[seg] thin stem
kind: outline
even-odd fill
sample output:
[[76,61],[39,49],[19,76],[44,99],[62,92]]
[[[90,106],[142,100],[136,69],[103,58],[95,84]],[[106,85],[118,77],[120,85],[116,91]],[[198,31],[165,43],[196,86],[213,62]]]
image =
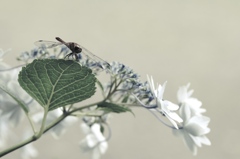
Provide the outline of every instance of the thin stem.
[[109,131],[108,135],[105,140],[106,141],[110,140],[111,136],[112,136],[112,132],[110,127],[108,123],[104,122],[103,124],[105,124],[108,129],[108,133]]
[[[36,130],[33,122],[29,115],[26,111],[24,111],[27,118],[30,124],[33,131],[33,134],[37,133],[36,132]],[[25,104],[28,105],[32,102],[33,102],[33,98],[27,103]]]
[[116,79],[117,81],[116,77],[112,83],[111,83],[107,97],[108,97],[112,90],[113,86],[115,83]]
[[44,132],[45,124],[48,112],[48,107],[44,107],[44,114],[42,122],[39,133],[37,135],[38,138],[41,137],[41,136]]
[[0,153],[0,157],[1,157],[7,154],[20,148],[40,138],[44,132],[44,127],[47,115],[48,108],[45,108],[44,110],[44,114],[42,124],[39,132],[37,133],[33,133],[35,134],[31,137],[20,143],[1,152]]
[[97,79],[96,82],[99,87],[100,87],[102,94],[103,97],[106,98],[103,86],[101,82]]
[[132,92],[132,94],[143,107],[147,109],[152,109],[157,108],[157,105],[150,106],[146,106],[143,102],[142,104],[142,101],[139,100],[138,97],[136,97]]
[[101,115],[95,114],[81,113],[77,112],[79,113],[71,114],[73,116],[85,116],[98,117],[103,116]]
[[7,154],[20,148],[38,139],[34,134],[33,136],[20,143],[15,145],[12,147],[5,150],[1,152],[0,153],[0,157],[1,157]]
[[26,65],[27,64],[21,64],[23,65],[14,66],[16,67],[7,68],[3,70],[0,70],[0,72],[3,72],[12,70]]
[[166,126],[170,128],[175,129],[175,128],[169,125],[163,121],[160,117],[155,114],[152,110],[148,109],[150,112],[151,113],[162,123]]
[[35,127],[29,115],[30,114],[26,114],[28,120],[30,124],[34,134],[36,133]]
[[118,84],[116,79],[113,83],[115,84],[115,86],[113,90],[110,92],[109,90],[109,93],[106,98],[106,99],[110,99],[111,96],[115,93],[117,89],[123,81],[124,80],[120,80]]
[[68,109],[67,111],[70,111],[74,104],[71,104]]
[[47,126],[45,128],[45,123],[47,115],[47,108],[44,109],[44,114],[42,124],[40,130],[37,134],[35,134],[31,137],[20,143],[1,152],[0,153],[0,157],[4,156],[5,155],[22,147],[32,142],[37,140],[45,133],[53,127],[59,123],[63,120],[68,116],[77,111],[88,108],[92,106],[94,106],[102,102],[103,101],[95,103],[94,103],[81,107],[65,113],[63,114],[59,117],[53,122]]
[[63,120],[68,116],[71,114],[69,112],[65,112],[67,113],[63,114],[60,116],[53,122],[47,126],[46,127],[43,132],[44,133],[45,133],[49,130],[55,126]]
[[143,108],[142,107],[142,105],[140,105],[142,104],[138,105],[135,103],[123,103],[111,102],[113,104],[126,106],[139,107]]
[[174,129],[176,129],[170,125],[169,125],[166,123],[158,116],[153,112],[154,111],[150,109],[153,109],[159,112],[160,114],[161,112],[157,109],[157,105],[151,106],[147,106],[143,103],[132,93],[132,94],[143,107],[147,109],[161,122],[166,126],[171,128]]

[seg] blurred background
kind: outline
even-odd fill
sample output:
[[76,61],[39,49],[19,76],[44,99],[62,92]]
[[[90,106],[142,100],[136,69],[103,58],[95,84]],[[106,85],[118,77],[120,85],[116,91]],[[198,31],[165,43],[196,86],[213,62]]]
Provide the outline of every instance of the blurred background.
[[[176,93],[179,87],[190,82],[191,88],[195,90],[193,96],[197,98],[203,102],[203,107],[207,109],[205,115],[211,118],[210,126],[211,131],[208,136],[212,143],[212,146],[204,146],[198,150],[198,154],[195,158],[179,138],[173,136],[171,130],[163,125],[145,109],[134,109],[135,118],[130,113],[122,114],[114,114],[110,122],[113,134],[109,144],[108,152],[101,158],[108,159],[144,159],[148,158],[155,159],[163,158],[168,159],[176,158],[187,159],[193,158],[198,159],[224,159],[228,158],[235,159],[240,158],[240,142],[239,138],[240,130],[238,122],[240,118],[240,83],[240,1],[234,0],[194,0],[170,0],[166,1],[160,0],[100,0],[43,0],[39,1],[27,0],[0,0],[0,48],[5,50],[11,47],[12,51],[5,56],[4,61],[15,67],[18,63],[14,58],[20,53],[34,48],[34,42],[41,39],[54,41],[57,35],[67,41],[74,41],[84,46],[102,58],[108,61],[119,61],[129,66],[141,75],[142,81],[146,80],[146,74],[152,75],[157,83],[168,81],[164,98],[177,103]],[[77,159],[86,157],[81,154],[77,143],[84,137],[77,123],[60,139],[56,141],[49,134],[33,144],[39,149],[39,158],[60,159],[66,158]],[[19,150],[2,158],[6,159],[18,158]]]

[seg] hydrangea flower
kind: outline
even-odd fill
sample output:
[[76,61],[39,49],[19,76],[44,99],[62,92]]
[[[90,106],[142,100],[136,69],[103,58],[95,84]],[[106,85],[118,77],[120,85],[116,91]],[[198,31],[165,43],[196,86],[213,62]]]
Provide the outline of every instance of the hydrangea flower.
[[[6,52],[0,49],[0,84],[29,107],[31,113],[26,114],[32,126],[34,134],[38,136],[33,137],[31,141],[22,142],[22,144],[18,145],[21,151],[21,157],[27,159],[38,156],[37,150],[29,143],[41,137],[42,131],[38,132],[35,129],[36,124],[42,124],[43,116],[47,118],[44,127],[55,121],[57,124],[52,127],[48,131],[57,139],[63,134],[69,126],[79,119],[77,117],[81,115],[83,120],[82,128],[86,136],[80,143],[80,147],[82,151],[91,153],[92,159],[99,159],[108,149],[108,141],[111,136],[111,130],[107,122],[108,115],[111,111],[104,111],[100,109],[100,103],[109,102],[117,106],[133,106],[137,105],[147,109],[164,124],[172,129],[174,134],[182,138],[187,146],[195,156],[197,153],[197,148],[203,145],[211,145],[210,141],[206,136],[211,130],[207,127],[211,119],[201,114],[207,110],[201,108],[202,102],[192,96],[194,90],[189,90],[190,84],[180,87],[177,94],[179,105],[175,104],[170,101],[164,99],[163,96],[167,82],[155,86],[153,78],[147,75],[147,81],[143,82],[139,81],[139,75],[130,68],[123,64],[118,62],[109,63],[95,56],[90,56],[79,53],[75,56],[75,51],[64,45],[60,47],[47,47],[47,45],[21,54],[17,59],[25,64],[11,68],[1,61]],[[98,83],[103,93],[104,99],[100,102],[91,104],[81,107],[70,106],[69,110],[60,108],[49,112],[44,116],[42,111],[42,107],[19,86],[17,80],[20,67],[25,65],[35,59],[43,59],[47,58],[60,59],[71,56],[69,59],[75,60],[82,65],[92,69],[92,73],[96,75],[103,70],[110,74],[110,81],[104,89],[100,81]],[[13,138],[11,130],[11,126],[16,126],[21,120],[24,112],[14,99],[0,89],[0,148],[4,146],[6,141]],[[106,125],[108,129],[106,138],[103,134]],[[62,120],[59,118],[64,112],[67,117]],[[163,121],[161,117],[165,117],[169,122],[168,124]],[[73,53],[68,54],[71,49]],[[26,142],[30,144],[25,146]],[[34,124],[31,119],[36,123]],[[34,108],[34,114],[32,111]]]
[[177,130],[178,128],[177,123],[181,123],[182,121],[182,120],[178,115],[178,114],[173,111],[175,111],[179,109],[179,106],[167,100],[163,100],[163,95],[166,85],[167,82],[164,82],[163,86],[160,85],[159,84],[157,89],[155,89],[154,82],[152,77],[147,76],[148,80],[151,90],[155,97],[156,102],[158,107],[157,109],[159,109],[162,114],[166,116],[168,119],[173,125]]
[[196,155],[197,153],[197,147],[201,147],[203,143],[204,144],[207,145],[211,145],[211,144],[210,140],[204,135],[209,134],[210,130],[208,127],[209,121],[210,123],[210,118],[209,118],[205,116],[198,116],[193,113],[192,113],[191,109],[188,105],[184,105],[182,106],[181,106],[179,114],[183,120],[182,125],[183,126],[178,129],[179,130],[173,129],[173,133],[177,136],[181,137],[186,145],[193,154]]
[[112,78],[110,82],[105,86],[104,91],[107,94],[112,89],[113,85],[117,87],[117,90],[111,96],[114,100],[121,101],[125,100],[125,103],[133,103],[135,100],[136,99],[129,95],[134,91],[139,90],[139,87],[142,85],[140,81],[139,80],[139,75],[134,72],[131,68],[121,63],[117,62],[113,62],[110,64],[110,68],[106,71],[109,73],[110,73]]
[[80,142],[80,147],[83,152],[91,152],[92,154],[92,159],[99,159],[103,153],[104,154],[107,150],[108,146],[108,144],[100,129],[102,129],[101,128],[100,124],[96,123],[94,123],[90,128],[87,124],[83,123],[82,125],[81,123],[81,127],[84,133],[87,134],[85,138]]
[[4,147],[6,143],[6,141],[10,135],[9,132],[10,132],[8,124],[6,121],[6,119],[3,119],[5,118],[1,116],[1,111],[0,114],[0,148]]
[[[179,109],[179,106],[167,100],[164,100],[163,97],[164,89],[165,91],[166,81],[163,85],[159,85],[157,86],[159,87],[155,88],[154,82],[152,77],[147,76],[148,82],[150,89],[151,93],[153,94],[153,98],[155,101],[155,103],[148,106],[146,105],[142,102],[136,96],[136,98],[144,107],[148,109],[157,117],[156,112],[158,112],[167,117],[174,127],[174,128],[178,129],[178,123],[181,123],[182,121],[182,120],[175,111]],[[165,125],[170,126],[168,125],[163,122]],[[161,119],[160,121],[162,121]]]
[[[22,89],[17,81],[19,70],[20,69],[13,69],[13,70],[0,73],[0,84],[5,87],[9,91],[16,97],[18,98],[27,104],[33,99]],[[8,116],[8,121],[9,121],[15,126],[22,120],[23,116],[23,111],[22,109],[15,100],[6,93],[4,91],[0,90],[0,100],[1,98],[0,105],[1,103],[0,108],[2,112],[2,116]],[[5,63],[1,62],[0,65],[0,69],[3,70],[8,68]]]
[[195,98],[191,97],[192,93],[193,95],[193,90],[188,91],[189,87],[190,87],[190,83],[185,86],[180,87],[177,93],[177,97],[180,105],[187,105],[190,109],[192,114],[195,115],[202,115],[200,114],[206,112],[206,110],[202,108],[201,109],[202,103],[202,102]]

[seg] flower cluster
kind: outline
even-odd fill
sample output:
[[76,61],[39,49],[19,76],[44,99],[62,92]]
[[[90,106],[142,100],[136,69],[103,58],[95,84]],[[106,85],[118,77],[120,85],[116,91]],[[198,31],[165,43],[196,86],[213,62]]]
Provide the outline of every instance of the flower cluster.
[[212,145],[211,144],[210,140],[205,136],[211,131],[208,127],[209,121],[210,123],[210,118],[202,115],[202,113],[206,111],[205,109],[201,108],[202,104],[198,99],[191,97],[193,90],[188,91],[190,84],[188,84],[188,85],[180,87],[177,95],[180,106],[180,108],[179,112],[180,116],[183,120],[181,128],[178,130],[173,130],[173,132],[176,136],[180,136],[184,141],[187,146],[192,152],[195,156],[197,153],[197,147],[201,147],[202,145],[203,144],[208,145]]
[[[80,142],[80,147],[83,153],[91,153],[92,159],[98,159],[106,152],[108,148],[108,144],[107,141],[110,137],[111,133],[111,131],[107,123],[108,115],[103,115],[103,116],[98,118],[92,117],[87,117],[83,118],[83,122],[81,125],[82,130],[85,135],[86,133],[86,137]],[[104,136],[104,128],[103,124],[105,124],[109,130],[109,136],[107,137]]]
[[[11,138],[12,139],[15,135],[13,131],[11,130],[14,128],[18,125],[23,121],[24,113],[22,109],[16,101],[8,94],[1,89],[0,90],[0,146],[1,148],[6,146],[7,141]],[[3,62],[0,62],[0,70],[10,70],[8,71],[1,71],[0,74],[0,85],[1,87],[5,87],[8,91],[13,93],[13,95],[17,97],[22,101],[28,106],[32,103],[32,99],[20,86],[17,81],[17,77],[20,70],[19,68],[11,69],[9,69],[9,66]],[[22,152],[21,156],[24,158],[29,158],[30,156],[35,157],[37,156],[37,153],[35,149],[29,143],[29,145],[20,152]],[[27,147],[29,148],[27,152],[26,150]]]
[[[133,70],[126,66],[117,62],[111,64],[112,69],[111,73],[119,79],[120,82],[123,79],[122,83],[117,81],[116,83],[121,83],[118,88],[116,92],[112,97],[121,101],[125,100],[124,102],[134,103],[139,102],[143,107],[147,109],[165,125],[173,129],[174,134],[183,137],[184,141],[189,149],[196,155],[197,151],[197,147],[201,147],[201,143],[206,145],[210,145],[210,141],[205,135],[210,132],[210,129],[207,127],[210,120],[209,118],[201,115],[207,110],[201,108],[202,104],[198,99],[191,97],[193,90],[188,91],[190,84],[180,87],[177,93],[178,103],[180,104],[174,104],[174,103],[163,98],[163,96],[167,82],[162,85],[157,85],[156,88],[152,77],[147,76],[148,82],[141,82],[138,75],[132,71]],[[172,125],[167,124],[159,115],[168,119]],[[106,86],[106,90],[110,90],[112,82],[111,82]]]
[[110,65],[110,69],[107,70],[108,73],[111,74],[111,79],[106,85],[104,89],[104,92],[112,95],[110,96],[109,96],[117,102],[121,102],[128,103],[126,102],[132,103],[136,100],[131,95],[132,91],[133,92],[141,86],[142,84],[139,79],[139,75],[132,70],[132,69],[125,65],[118,62],[112,62]]
[[[108,150],[108,141],[111,136],[111,130],[108,123],[110,113],[120,113],[130,111],[131,106],[141,107],[147,110],[151,113],[162,123],[173,131],[173,134],[182,138],[189,149],[190,149],[195,156],[197,152],[197,147],[201,147],[203,144],[208,145],[212,144],[206,136],[211,130],[207,127],[211,119],[202,115],[206,110],[201,107],[203,103],[192,96],[193,90],[188,91],[190,84],[180,87],[177,93],[178,105],[164,98],[164,93],[167,82],[165,82],[161,85],[155,85],[153,78],[147,75],[147,81],[141,83],[140,76],[127,66],[118,62],[109,63],[94,55],[84,48],[81,53],[73,54],[68,46],[61,45],[57,48],[48,49],[58,44],[54,44],[47,46],[41,46],[41,49],[34,49],[29,52],[22,53],[17,59],[25,65],[35,59],[59,59],[67,57],[71,60],[75,60],[82,65],[91,69],[95,76],[104,70],[109,74],[110,79],[104,87],[100,81],[96,81],[102,91],[103,97],[102,101],[82,106],[75,103],[52,110],[48,112],[37,103],[34,98],[27,94],[20,86],[17,79],[21,66],[12,68],[3,62],[2,58],[5,53],[0,49],[0,148],[5,147],[8,139],[15,135],[12,129],[21,123],[24,119],[24,113],[30,124],[30,128],[27,128],[23,138],[27,138],[25,147],[20,146],[22,158],[32,158],[37,156],[38,152],[30,143],[40,138],[46,132],[51,132],[52,136],[56,139],[60,138],[66,131],[68,127],[80,121],[81,128],[86,136],[81,140],[79,144],[81,151],[91,153],[91,158],[98,159]],[[29,130],[32,130],[32,137],[29,138]],[[4,153],[0,152],[0,158]],[[85,55],[84,51],[88,52]],[[21,101],[24,106],[21,106]],[[107,109],[102,109],[107,106]]]
[[[147,76],[148,80],[148,85],[153,96],[154,100],[147,105],[141,100],[141,98],[136,97],[139,102],[142,106],[146,108],[155,116],[165,125],[172,128],[174,134],[183,138],[184,141],[187,146],[192,152],[195,156],[197,153],[197,147],[201,147],[203,144],[207,145],[211,145],[210,140],[205,135],[211,131],[208,127],[208,123],[210,122],[210,118],[206,117],[201,114],[207,110],[201,108],[202,104],[198,99],[191,97],[193,90],[188,91],[190,84],[180,87],[177,93],[178,103],[180,104],[175,104],[167,100],[163,99],[163,95],[166,85],[165,81],[163,85],[159,85],[155,88],[154,82],[152,77]],[[160,118],[157,113],[161,114],[169,120],[172,125],[169,125]]]
[[47,58],[56,59],[65,57],[70,51],[69,50],[65,45],[60,45],[59,48],[49,49],[47,49],[47,47],[42,45],[40,48],[35,48],[30,51],[26,51],[21,53],[19,57],[17,57],[17,60],[22,62],[27,63],[33,60],[34,59],[42,59]]

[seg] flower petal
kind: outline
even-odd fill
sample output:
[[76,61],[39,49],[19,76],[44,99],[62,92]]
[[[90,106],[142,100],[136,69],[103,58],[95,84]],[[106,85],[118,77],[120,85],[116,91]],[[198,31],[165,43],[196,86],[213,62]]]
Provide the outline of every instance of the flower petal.
[[155,92],[155,88],[154,83],[152,76],[148,76],[147,74],[147,78],[150,88],[151,92],[155,95],[153,96],[156,96]]
[[181,119],[177,113],[169,112],[167,113],[169,117],[175,121],[179,122],[179,123],[183,122],[182,117]]
[[186,124],[191,117],[191,113],[190,108],[184,105],[180,107],[179,112],[180,116],[183,120],[184,124],[185,122]]
[[188,131],[191,135],[195,136],[199,136],[204,135],[210,132],[210,129],[209,128],[205,126],[205,122],[203,126],[202,123],[200,123],[200,120],[194,120],[197,118],[202,118],[198,116],[194,116],[194,117],[190,119],[188,123],[184,126],[184,129]]
[[196,155],[197,153],[197,146],[196,146],[194,141],[193,140],[189,135],[189,134],[184,131],[183,136],[184,142],[192,153],[194,154],[192,155]]
[[167,100],[164,100],[163,102],[165,106],[166,106],[168,110],[175,111],[179,109],[179,106]]
[[96,137],[92,134],[90,134],[86,136],[87,141],[87,145],[91,148],[95,146],[98,142]]
[[161,87],[161,85],[158,85],[157,92],[157,97],[160,101],[160,98],[162,101],[163,97],[163,93],[164,93],[167,82],[166,80]]

